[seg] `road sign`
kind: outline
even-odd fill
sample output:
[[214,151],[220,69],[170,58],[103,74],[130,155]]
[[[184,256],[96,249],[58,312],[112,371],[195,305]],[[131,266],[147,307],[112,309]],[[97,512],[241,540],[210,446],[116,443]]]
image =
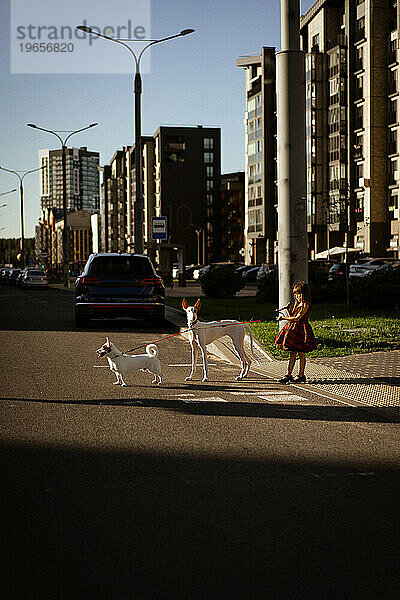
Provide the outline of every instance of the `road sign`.
[[152,240],[167,240],[167,217],[152,217]]

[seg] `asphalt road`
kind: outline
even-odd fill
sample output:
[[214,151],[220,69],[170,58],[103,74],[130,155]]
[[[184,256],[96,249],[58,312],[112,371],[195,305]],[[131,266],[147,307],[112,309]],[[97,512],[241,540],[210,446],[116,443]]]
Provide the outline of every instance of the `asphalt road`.
[[165,385],[153,387],[150,374],[138,373],[125,388],[113,385],[114,377],[94,352],[108,336],[124,351],[175,332],[168,324],[158,331],[138,322],[96,322],[86,331],[73,330],[72,294],[57,290],[23,290],[0,286],[1,385],[2,523],[2,599],[179,599],[223,600],[228,599],[398,599],[400,594],[399,425],[356,408],[291,393],[271,380],[252,374],[243,382],[236,382],[237,368],[210,357],[210,383],[185,382],[190,355],[188,343],[178,337],[159,343]]

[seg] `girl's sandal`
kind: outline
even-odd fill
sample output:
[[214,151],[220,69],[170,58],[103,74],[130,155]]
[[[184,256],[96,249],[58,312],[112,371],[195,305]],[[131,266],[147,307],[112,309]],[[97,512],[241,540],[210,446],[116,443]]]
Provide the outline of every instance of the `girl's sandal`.
[[306,378],[304,374],[303,376],[298,375],[298,376],[294,378],[294,383],[304,383],[306,382]]
[[293,377],[292,376],[287,374],[282,378],[279,381],[279,383],[283,384],[287,384],[294,381]]

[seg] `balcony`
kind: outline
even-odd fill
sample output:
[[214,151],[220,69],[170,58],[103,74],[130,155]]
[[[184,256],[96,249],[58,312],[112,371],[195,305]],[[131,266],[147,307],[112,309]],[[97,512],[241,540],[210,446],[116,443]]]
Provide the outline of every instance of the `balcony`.
[[388,153],[389,155],[393,154],[397,154],[397,142],[395,141],[389,141],[388,146]]
[[261,91],[261,74],[257,79],[252,85],[251,88],[247,93],[247,98],[249,99],[253,96]]
[[397,123],[397,112],[395,111],[389,111],[388,114],[388,125]]
[[363,127],[363,117],[357,117],[354,121],[354,128],[355,130],[364,128]]

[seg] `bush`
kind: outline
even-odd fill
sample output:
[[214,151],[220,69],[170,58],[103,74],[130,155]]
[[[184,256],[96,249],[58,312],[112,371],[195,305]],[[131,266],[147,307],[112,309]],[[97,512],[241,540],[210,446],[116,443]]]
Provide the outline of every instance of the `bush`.
[[381,269],[376,269],[364,277],[356,279],[354,278],[350,280],[350,299],[352,306],[359,307],[386,309],[393,311],[400,311],[400,265],[390,265],[389,267]]
[[235,271],[236,267],[233,265],[218,265],[220,266],[215,266],[200,276],[200,282],[201,288],[205,296],[215,298],[226,298],[235,296],[237,292],[243,288],[244,284],[243,280],[240,274]]

